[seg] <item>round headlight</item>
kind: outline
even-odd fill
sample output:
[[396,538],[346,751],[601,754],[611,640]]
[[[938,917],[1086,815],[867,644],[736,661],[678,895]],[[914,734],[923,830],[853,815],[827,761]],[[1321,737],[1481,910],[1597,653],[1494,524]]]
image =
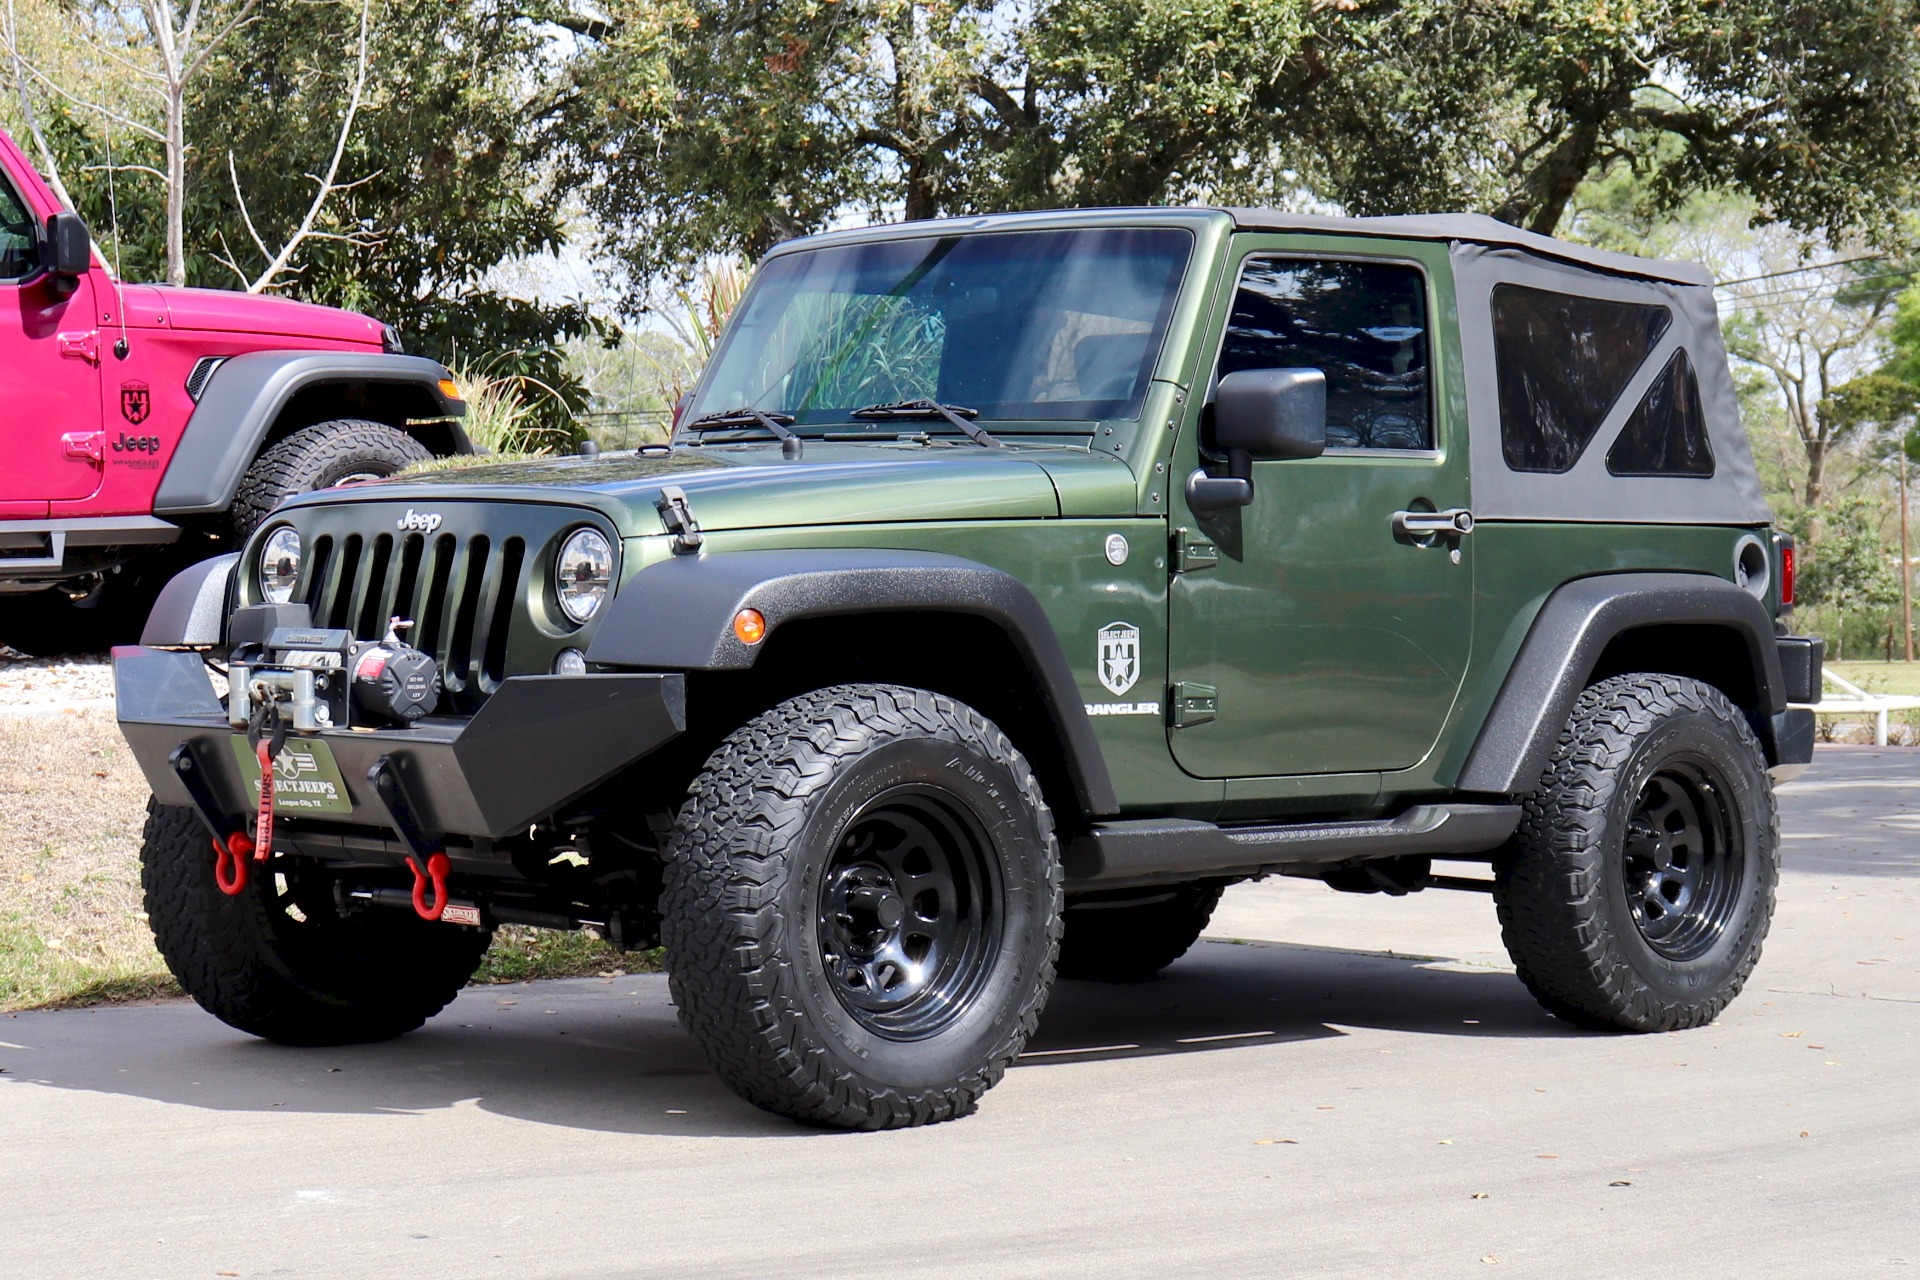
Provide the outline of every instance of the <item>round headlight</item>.
[[259,562],[259,578],[264,595],[272,604],[285,604],[291,600],[301,567],[302,547],[300,535],[292,526],[281,526],[270,533],[263,544]]
[[558,601],[566,616],[577,624],[583,624],[593,616],[609,592],[612,572],[612,555],[608,540],[597,530],[583,527],[570,535],[561,547],[556,564],[556,580]]

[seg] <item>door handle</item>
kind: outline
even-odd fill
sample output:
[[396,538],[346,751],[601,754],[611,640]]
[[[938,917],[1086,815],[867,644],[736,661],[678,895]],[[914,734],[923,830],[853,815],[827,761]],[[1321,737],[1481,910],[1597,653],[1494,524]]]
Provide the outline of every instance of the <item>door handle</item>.
[[1474,527],[1474,518],[1470,510],[1463,508],[1453,508],[1443,511],[1433,512],[1402,510],[1394,513],[1391,520],[1392,531],[1396,540],[1406,544],[1421,547],[1431,546],[1441,540],[1453,542],[1471,533]]

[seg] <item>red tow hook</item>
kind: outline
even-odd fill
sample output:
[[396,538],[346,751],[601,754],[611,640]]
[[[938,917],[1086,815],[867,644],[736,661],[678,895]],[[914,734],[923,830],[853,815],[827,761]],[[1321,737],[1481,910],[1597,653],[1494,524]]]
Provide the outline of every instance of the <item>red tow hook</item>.
[[258,856],[253,840],[245,832],[234,832],[224,841],[216,839],[212,842],[216,858],[215,873],[216,885],[226,896],[236,896],[244,892],[248,883],[248,858],[250,854]]
[[[450,870],[450,862],[445,852],[434,852],[427,857],[424,872],[418,859],[412,856],[407,857],[407,864],[414,877],[412,900],[415,911],[423,920],[431,922],[440,920],[448,904],[446,881]],[[430,908],[427,903],[426,895],[430,879],[434,901]]]

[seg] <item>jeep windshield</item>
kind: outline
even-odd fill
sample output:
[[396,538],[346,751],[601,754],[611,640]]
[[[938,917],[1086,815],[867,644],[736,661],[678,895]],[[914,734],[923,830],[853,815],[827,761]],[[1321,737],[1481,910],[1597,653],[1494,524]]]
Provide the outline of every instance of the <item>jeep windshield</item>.
[[[837,426],[848,432],[897,434],[901,424],[863,420],[856,411],[894,402],[927,401],[971,410],[981,422],[1027,424],[1057,433],[1060,425],[1137,417],[1191,251],[1191,233],[1169,227],[1002,232],[892,239],[801,250],[773,257],[762,266],[683,421],[745,409],[780,414],[801,429]],[[945,424],[935,420],[913,427],[945,433]]]

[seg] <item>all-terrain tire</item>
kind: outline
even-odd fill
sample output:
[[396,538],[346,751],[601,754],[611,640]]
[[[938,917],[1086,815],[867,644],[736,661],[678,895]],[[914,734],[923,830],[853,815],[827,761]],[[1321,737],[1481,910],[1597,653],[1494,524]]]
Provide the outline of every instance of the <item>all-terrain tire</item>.
[[161,954],[180,984],[203,1008],[236,1029],[284,1044],[320,1046],[382,1041],[412,1031],[450,1002],[471,976],[490,942],[489,932],[428,922],[397,911],[371,911],[345,917],[334,914],[330,896],[316,886],[303,893],[296,861],[282,856],[252,865],[250,882],[240,895],[229,897],[216,888],[211,840],[191,810],[150,801],[141,856],[145,906]]
[[366,420],[343,419],[320,423],[296,431],[262,453],[244,473],[229,514],[235,530],[241,538],[251,534],[279,503],[291,496],[325,488],[355,477],[388,477],[433,456],[423,444],[392,426]]
[[1172,886],[1150,894],[1137,894],[1124,899],[1095,895],[1069,900],[1064,915],[1064,928],[1058,968],[1060,977],[1117,983],[1141,982],[1151,979],[1186,953],[1206,927],[1224,889],[1218,883],[1200,882]]
[[1744,716],[1720,691],[1697,680],[1641,672],[1607,679],[1582,692],[1536,792],[1526,800],[1519,830],[1496,858],[1494,894],[1505,943],[1523,982],[1549,1012],[1583,1027],[1648,1032],[1696,1027],[1710,1022],[1739,993],[1757,962],[1773,911],[1778,871],[1777,818],[1764,752]]
[[[784,702],[735,732],[716,750],[692,785],[667,846],[662,909],[667,971],[679,1014],[720,1076],[742,1096],[767,1110],[825,1127],[879,1129],[936,1122],[966,1114],[1015,1060],[1035,1026],[1054,980],[1063,884],[1052,818],[1031,768],[1002,732],[978,712],[945,696],[894,685],[850,685],[819,690]],[[888,965],[872,957],[915,953],[922,959],[910,965]]]

